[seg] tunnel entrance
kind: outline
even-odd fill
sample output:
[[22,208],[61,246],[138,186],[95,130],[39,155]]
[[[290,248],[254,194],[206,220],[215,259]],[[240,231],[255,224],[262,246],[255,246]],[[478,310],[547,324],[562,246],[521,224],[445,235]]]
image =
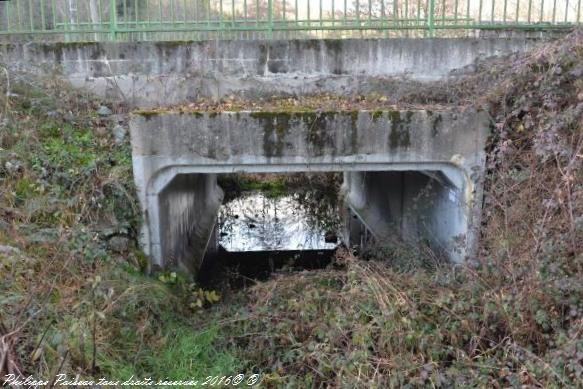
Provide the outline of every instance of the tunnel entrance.
[[[461,170],[451,166],[430,165],[433,169],[413,170],[395,170],[395,166],[385,165],[365,170],[316,170],[307,172],[294,171],[266,175],[261,172],[229,173],[187,173],[174,174],[152,200],[152,211],[148,216],[159,221],[160,244],[156,247],[165,266],[206,279],[216,278],[203,273],[220,263],[232,269],[260,269],[244,276],[248,278],[262,278],[281,267],[292,267],[313,267],[306,255],[311,252],[321,267],[327,264],[335,248],[344,246],[359,253],[362,249],[400,245],[423,247],[434,257],[456,262],[464,260],[473,235],[470,229],[471,205],[473,187]],[[257,258],[258,263],[252,266],[251,258]]]

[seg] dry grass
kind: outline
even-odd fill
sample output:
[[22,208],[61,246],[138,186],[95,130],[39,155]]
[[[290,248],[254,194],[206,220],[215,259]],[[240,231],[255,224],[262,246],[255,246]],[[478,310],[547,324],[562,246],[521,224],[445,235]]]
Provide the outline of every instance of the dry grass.
[[[181,281],[168,285],[139,274],[145,258],[135,249],[136,215],[127,145],[115,146],[104,121],[94,114],[98,101],[68,89],[55,78],[31,82],[11,74],[11,93],[1,94],[0,161],[0,243],[15,248],[0,253],[0,322],[0,369],[51,378],[58,370],[88,376],[96,374],[156,374],[191,358],[209,371],[213,367],[265,372],[265,386],[312,387],[583,387],[583,32],[577,31],[566,38],[523,55],[479,63],[476,73],[425,89],[403,90],[400,97],[405,103],[472,105],[488,110],[495,126],[490,146],[480,255],[471,265],[451,268],[438,263],[403,273],[382,258],[364,262],[345,252],[331,269],[281,276],[242,292],[220,306],[198,316],[188,309],[188,287]],[[128,238],[129,248],[120,254],[107,246],[111,234]],[[195,327],[214,334],[206,338],[192,335]],[[189,367],[182,366],[172,374],[189,374]]]
[[375,261],[364,262],[347,255],[340,261],[345,270],[330,270],[280,277],[251,289],[234,306],[243,307],[245,322],[226,323],[226,347],[236,348],[251,361],[251,367],[267,372],[267,386],[334,387],[398,387],[404,385],[440,387],[583,387],[583,182],[583,31],[577,31],[565,38],[519,56],[492,60],[479,66],[477,73],[443,84],[437,84],[429,91],[420,89],[409,97],[427,103],[445,101],[488,109],[495,126],[490,144],[480,256],[471,265],[453,269],[437,264],[429,272],[422,268],[404,273],[396,270],[394,258],[387,260],[379,252]]

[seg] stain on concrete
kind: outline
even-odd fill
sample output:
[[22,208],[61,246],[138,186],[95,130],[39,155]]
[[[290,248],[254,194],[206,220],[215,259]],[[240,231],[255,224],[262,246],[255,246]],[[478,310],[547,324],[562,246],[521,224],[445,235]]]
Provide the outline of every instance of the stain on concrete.
[[412,112],[407,112],[405,118],[402,118],[400,111],[387,111],[390,119],[390,125],[391,127],[389,137],[389,145],[392,150],[399,148],[406,148],[411,145],[411,141],[409,128],[409,124],[412,116]]

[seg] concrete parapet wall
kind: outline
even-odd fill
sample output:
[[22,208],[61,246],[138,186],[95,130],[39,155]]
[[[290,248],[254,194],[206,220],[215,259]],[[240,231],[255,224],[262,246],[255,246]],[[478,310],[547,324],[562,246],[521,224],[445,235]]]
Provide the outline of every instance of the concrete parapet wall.
[[159,42],[110,43],[8,44],[0,45],[0,61],[14,68],[35,70],[58,67],[73,84],[107,97],[121,99],[134,106],[164,106],[187,102],[202,97],[218,98],[233,94],[249,97],[270,96],[274,94],[343,93],[365,93],[384,77],[406,77],[413,80],[437,80],[482,58],[524,51],[534,46],[538,39],[521,38],[457,39],[362,39],[328,40],[249,41]]

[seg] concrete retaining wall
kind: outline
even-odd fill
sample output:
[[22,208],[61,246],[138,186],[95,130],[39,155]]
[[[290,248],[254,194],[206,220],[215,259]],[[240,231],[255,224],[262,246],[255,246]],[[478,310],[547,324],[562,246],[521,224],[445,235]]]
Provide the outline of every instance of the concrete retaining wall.
[[435,80],[445,77],[453,70],[470,65],[480,58],[519,52],[532,48],[539,40],[524,38],[457,39],[368,39],[326,40],[173,42],[28,44],[0,44],[0,61],[14,68],[37,70],[57,67],[73,84],[110,98],[122,99],[132,106],[163,106],[186,102],[203,97],[218,98],[233,94],[247,97],[270,96],[274,94],[303,94],[328,92],[340,94],[365,93],[376,88],[383,78],[396,76],[416,80]]

